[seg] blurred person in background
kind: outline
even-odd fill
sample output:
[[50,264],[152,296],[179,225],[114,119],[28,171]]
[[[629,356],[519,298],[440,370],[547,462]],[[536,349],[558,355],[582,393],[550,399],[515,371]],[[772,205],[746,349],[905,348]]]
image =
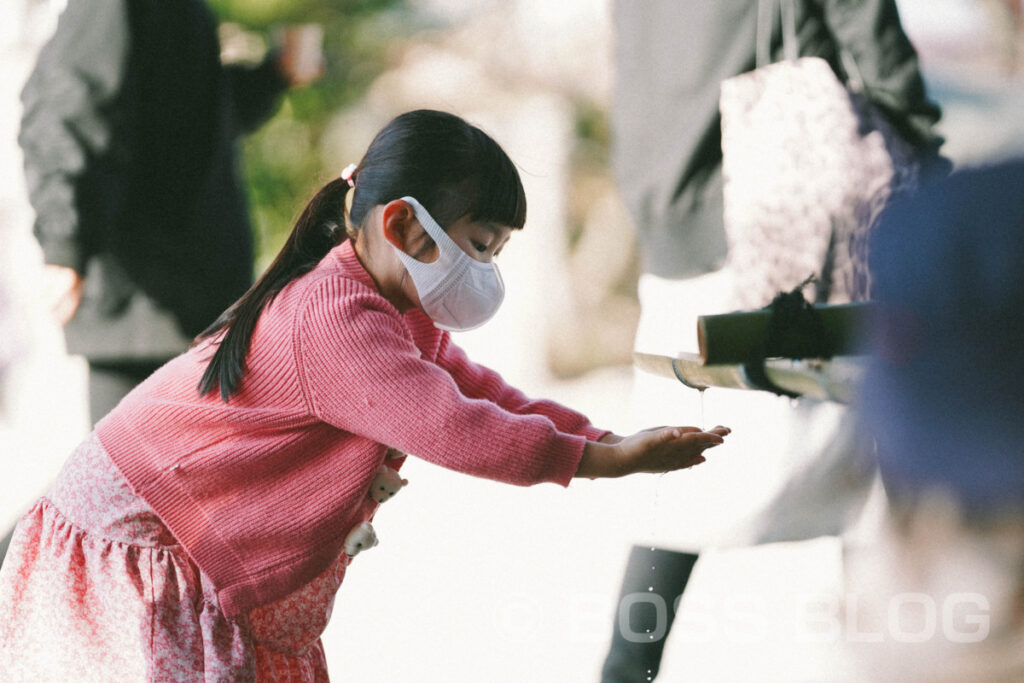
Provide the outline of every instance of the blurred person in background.
[[[759,3],[755,0],[619,2],[614,4],[616,78],[612,104],[612,164],[617,183],[637,230],[643,268],[639,286],[641,309],[634,349],[667,356],[697,351],[696,316],[735,310],[724,226],[721,133],[719,110],[720,82],[754,69]],[[760,393],[730,390],[700,399],[720,408],[711,419],[728,422],[734,429],[733,454],[656,492],[654,531],[638,538],[627,562],[621,596],[657,594],[668,607],[666,620],[650,605],[632,605],[628,615],[616,614],[610,647],[603,669],[604,682],[648,681],[657,675],[666,639],[682,594],[703,547],[799,540],[841,533],[864,506],[874,473],[871,465],[849,456],[870,446],[864,436],[849,428],[843,408],[826,406],[801,423],[804,400],[794,409],[787,399]],[[827,60],[842,81],[848,79],[840,58],[841,49],[853,56],[867,96],[915,149],[930,172],[946,171],[949,165],[937,154],[943,140],[933,130],[941,112],[927,97],[915,50],[901,27],[895,0],[800,0],[794,4],[800,56],[819,56]],[[671,423],[697,393],[674,381],[638,372],[634,380],[634,410],[644,422]],[[772,41],[773,62],[782,56],[780,23],[776,18]],[[764,498],[774,483],[779,493]],[[736,480],[755,482],[738,488]]]
[[291,80],[286,55],[272,50],[260,66],[221,65],[216,19],[204,1],[190,0],[170,6],[136,0],[96,3],[71,0],[59,19],[56,32],[43,49],[22,94],[24,108],[20,137],[31,202],[36,214],[35,231],[52,277],[66,283],[56,314],[67,323],[65,330],[69,352],[84,355],[90,363],[90,412],[93,424],[150,372],[182,349],[251,285],[253,251],[246,196],[237,166],[236,139],[268,119]]
[[890,514],[879,544],[857,549],[846,556],[846,639],[861,681],[1024,681],[1024,420],[1024,192],[1024,158],[958,172],[887,210],[870,246],[879,314],[873,317],[869,333],[873,354],[863,382],[857,411],[864,428],[877,440],[877,460],[890,504]]
[[54,310],[64,327],[68,353],[83,355],[89,364],[89,412],[93,425],[153,370],[188,347],[190,341],[248,288],[252,282],[253,248],[246,197],[238,165],[236,140],[269,118],[287,87],[306,84],[320,75],[300,62],[287,41],[256,66],[222,65],[216,18],[203,0],[161,3],[142,0],[69,1],[22,92],[23,114],[20,136],[29,198],[36,215],[34,232],[43,250],[48,288],[56,293]]

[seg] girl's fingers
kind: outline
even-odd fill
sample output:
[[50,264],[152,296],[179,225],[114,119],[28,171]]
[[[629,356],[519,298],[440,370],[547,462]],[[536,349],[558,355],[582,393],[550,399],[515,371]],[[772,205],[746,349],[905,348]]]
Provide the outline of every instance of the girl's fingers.
[[694,433],[703,431],[699,427],[691,426],[678,426],[677,429],[684,433]]
[[717,445],[724,442],[724,435],[711,432],[701,432],[699,433],[687,435],[687,441],[701,447],[708,445]]
[[664,434],[665,430],[674,430],[677,438],[684,435],[693,434],[713,434],[722,437],[731,433],[731,429],[724,426],[719,425],[707,430],[692,426],[673,426],[671,427],[665,426],[654,428],[648,431],[656,433],[660,435]]
[[[649,432],[656,433],[666,429],[674,429],[678,430],[682,433],[693,433],[705,431],[698,427],[692,426],[662,425],[641,430],[643,432]],[[719,430],[719,427],[714,428]]]
[[661,427],[651,431],[651,436],[657,441],[664,442],[674,440],[680,438],[684,435],[684,428],[674,427]]

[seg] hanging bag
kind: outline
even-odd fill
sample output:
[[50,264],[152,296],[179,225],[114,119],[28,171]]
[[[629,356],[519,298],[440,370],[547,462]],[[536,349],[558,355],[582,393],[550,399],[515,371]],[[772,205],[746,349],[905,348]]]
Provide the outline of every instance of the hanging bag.
[[[756,70],[722,81],[720,100],[723,161],[724,225],[729,248],[728,265],[735,275],[737,306],[757,309],[768,304],[778,292],[792,290],[811,275],[816,276],[812,302],[842,303],[867,299],[871,288],[867,260],[867,238],[882,209],[894,195],[915,188],[919,170],[914,151],[865,97],[855,63],[849,53],[841,53],[844,67],[851,75],[849,84],[842,84],[827,61],[818,57],[799,57],[794,0],[759,0]],[[782,18],[784,61],[769,64],[771,29],[778,6]]]

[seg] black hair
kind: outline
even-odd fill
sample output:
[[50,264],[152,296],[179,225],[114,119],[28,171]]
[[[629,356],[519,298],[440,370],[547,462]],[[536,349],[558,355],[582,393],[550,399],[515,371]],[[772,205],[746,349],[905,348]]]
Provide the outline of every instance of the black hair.
[[355,185],[347,220],[345,206],[350,184],[339,177],[322,186],[304,208],[287,240],[271,265],[251,288],[195,339],[194,344],[216,338],[216,348],[197,387],[201,395],[218,388],[225,403],[240,386],[253,332],[261,312],[289,282],[312,270],[331,249],[357,233],[372,208],[409,195],[417,199],[444,229],[465,215],[476,221],[492,222],[517,229],[525,225],[526,209],[525,193],[517,169],[502,148],[486,133],[457,116],[434,110],[417,110],[397,116],[377,134],[351,176]]

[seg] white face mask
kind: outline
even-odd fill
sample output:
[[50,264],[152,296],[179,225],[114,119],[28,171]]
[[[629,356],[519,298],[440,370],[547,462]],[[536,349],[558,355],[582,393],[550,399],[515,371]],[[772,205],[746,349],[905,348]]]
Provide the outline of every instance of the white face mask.
[[412,207],[419,223],[438,246],[439,256],[433,263],[420,262],[392,245],[409,274],[419,296],[423,309],[438,328],[451,331],[466,331],[480,326],[495,314],[504,299],[504,285],[496,264],[476,261],[462,250],[444,231],[416,199],[406,196],[401,199]]

